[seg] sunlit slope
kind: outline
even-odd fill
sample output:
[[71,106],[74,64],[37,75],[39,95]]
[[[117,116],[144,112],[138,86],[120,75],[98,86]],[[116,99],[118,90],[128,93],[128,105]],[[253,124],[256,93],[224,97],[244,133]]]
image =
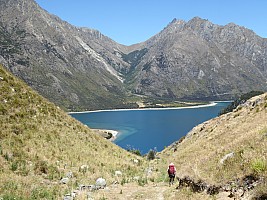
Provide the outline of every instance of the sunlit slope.
[[[267,194],[266,186],[267,168],[267,93],[254,97],[238,107],[232,112],[210,120],[197,126],[190,131],[185,138],[174,143],[158,155],[162,159],[153,163],[162,171],[158,173],[159,177],[163,175],[169,162],[175,162],[177,170],[177,177],[182,179],[188,177],[196,183],[200,181],[209,185],[224,186],[232,182],[237,185],[239,181],[246,177],[251,176],[258,180],[262,180],[252,192],[257,193],[262,192]],[[175,191],[181,194],[182,189]],[[192,199],[197,196],[192,194]]]
[[[53,104],[49,102],[34,91],[23,82],[6,71],[4,67],[0,65],[0,169],[0,197],[23,199],[38,199],[45,198],[47,199],[58,198],[74,189],[80,184],[94,184],[97,178],[102,177],[106,179],[109,184],[117,179],[114,175],[115,170],[120,170],[124,176],[129,178],[136,175],[139,171],[142,171],[142,165],[145,161],[138,157],[140,161],[138,165],[132,161],[136,157],[107,140],[92,132],[89,128],[72,118]],[[66,176],[67,172],[72,172],[72,177],[67,184],[60,184],[60,179]]]

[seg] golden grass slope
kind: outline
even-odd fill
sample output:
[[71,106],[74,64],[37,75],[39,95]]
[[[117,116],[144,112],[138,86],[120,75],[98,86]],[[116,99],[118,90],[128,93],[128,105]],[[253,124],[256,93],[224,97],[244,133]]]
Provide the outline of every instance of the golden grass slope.
[[[159,154],[163,161],[156,166],[164,171],[169,162],[175,162],[177,170],[177,176],[181,178],[188,176],[196,182],[200,180],[209,184],[222,185],[234,180],[250,175],[261,177],[266,180],[267,176],[267,92],[265,94],[252,98],[232,112],[210,120],[193,128],[187,135],[184,140],[179,143],[177,142],[172,145]],[[221,160],[225,155],[234,152],[234,157],[225,160],[222,165]],[[267,188],[263,191],[267,194]]]
[[[138,157],[140,161],[138,166],[130,160],[138,158],[135,155],[131,154],[92,132],[89,128],[72,118],[59,108],[42,97],[34,91],[23,82],[6,71],[4,67],[0,65],[0,169],[0,198],[9,199],[60,199],[65,194],[76,188],[80,184],[94,184],[97,178],[102,177],[106,179],[108,184],[116,180],[113,173],[117,170],[122,171],[124,177],[129,179],[142,171],[145,161]],[[58,182],[70,171],[74,174],[69,183],[65,185]],[[82,171],[81,167],[82,165],[86,166]]]

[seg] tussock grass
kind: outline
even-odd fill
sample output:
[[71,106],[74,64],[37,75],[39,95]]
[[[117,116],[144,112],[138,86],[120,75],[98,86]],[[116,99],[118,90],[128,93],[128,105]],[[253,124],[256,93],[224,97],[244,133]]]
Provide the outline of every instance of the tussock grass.
[[[102,177],[106,179],[109,184],[115,181],[114,172],[118,170],[122,171],[127,178],[134,176],[143,171],[146,164],[145,160],[122,149],[98,135],[94,133],[90,129],[71,117],[59,108],[42,97],[30,88],[23,82],[6,71],[4,67],[0,66],[0,156],[0,197],[13,197],[17,199],[40,199],[44,198],[48,199],[61,197],[64,193],[76,188],[80,184],[94,184],[97,178]],[[59,184],[59,180],[70,171],[74,174],[69,183],[65,185]],[[141,162],[137,165],[131,160],[138,158]],[[87,165],[85,169],[81,170],[81,165]]]
[[[267,177],[267,171],[266,167],[267,161],[267,116],[266,101],[267,93],[253,98],[245,104],[237,108],[234,112],[226,114],[199,125],[189,132],[185,138],[181,143],[177,143],[167,148],[157,155],[161,157],[161,162],[155,163],[155,166],[160,170],[159,176],[162,174],[170,162],[174,162],[176,165],[178,178],[188,176],[196,181],[201,180],[209,184],[222,185],[228,182],[243,178],[248,175],[252,175],[266,179]],[[233,151],[234,156],[226,160],[221,164],[220,162],[223,157]]]

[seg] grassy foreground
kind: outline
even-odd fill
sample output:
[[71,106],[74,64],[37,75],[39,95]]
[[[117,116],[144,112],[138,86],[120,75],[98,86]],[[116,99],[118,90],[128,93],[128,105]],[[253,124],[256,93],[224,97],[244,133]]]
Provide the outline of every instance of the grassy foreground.
[[[247,199],[253,199],[252,196],[259,196],[263,194],[267,194],[267,130],[267,93],[254,97],[238,107],[232,112],[210,120],[193,128],[184,139],[174,143],[157,155],[162,159],[159,161],[155,161],[155,166],[159,169],[164,170],[164,167],[170,162],[175,162],[177,169],[177,176],[180,178],[188,177],[195,182],[204,182],[211,185],[221,186],[226,185],[232,182],[236,183],[246,177],[252,176],[261,180],[261,183],[256,186]],[[198,199],[197,195],[186,191],[186,195],[193,199]],[[180,197],[184,195],[184,190],[177,190],[176,193],[179,193]],[[223,159],[226,155],[230,155],[227,159]],[[209,198],[218,198],[218,196],[212,197]],[[164,173],[160,171],[159,175]]]
[[[195,193],[189,188],[177,188],[178,182],[172,187],[168,187],[166,168],[170,162],[174,162],[177,169],[177,177],[181,178],[188,177],[193,181],[197,182],[201,181],[210,185],[223,186],[231,182],[235,184],[244,177],[251,176],[261,180],[252,190],[246,193],[246,199],[256,199],[267,194],[267,93],[253,98],[238,107],[233,111],[199,125],[190,131],[186,137],[174,143],[156,155],[156,159],[150,161],[125,151],[91,130],[39,95],[23,82],[12,75],[0,65],[0,195],[0,199],[63,199],[64,195],[76,189],[80,184],[87,185],[94,184],[97,178],[102,177],[106,179],[108,185],[112,186],[114,182],[119,181],[119,184],[106,190],[98,191],[91,195],[96,199],[230,199],[222,193],[211,195],[202,192]],[[59,180],[72,174],[67,184],[62,184]],[[115,175],[115,171],[121,171],[123,175],[119,178]],[[223,161],[225,155],[233,155]],[[77,199],[86,199],[82,195]],[[138,182],[134,181],[138,176]]]
[[[88,128],[42,97],[34,91],[23,82],[6,71],[4,67],[0,65],[0,169],[0,198],[7,199],[62,199],[63,195],[70,192],[80,184],[88,185],[94,184],[97,178],[102,177],[106,179],[108,184],[117,180],[115,176],[115,171],[118,170],[122,172],[124,178],[128,180],[142,172],[146,161],[120,148],[109,141],[94,133]],[[61,184],[60,179],[67,176],[68,172],[72,172],[72,177],[67,184]],[[139,163],[132,162],[134,159],[138,159]]]

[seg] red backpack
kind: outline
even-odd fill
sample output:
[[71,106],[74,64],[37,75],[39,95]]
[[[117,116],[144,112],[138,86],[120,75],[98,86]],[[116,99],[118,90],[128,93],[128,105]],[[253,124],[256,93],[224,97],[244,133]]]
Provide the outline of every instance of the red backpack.
[[168,170],[168,174],[175,174],[175,169],[174,165],[170,165]]

